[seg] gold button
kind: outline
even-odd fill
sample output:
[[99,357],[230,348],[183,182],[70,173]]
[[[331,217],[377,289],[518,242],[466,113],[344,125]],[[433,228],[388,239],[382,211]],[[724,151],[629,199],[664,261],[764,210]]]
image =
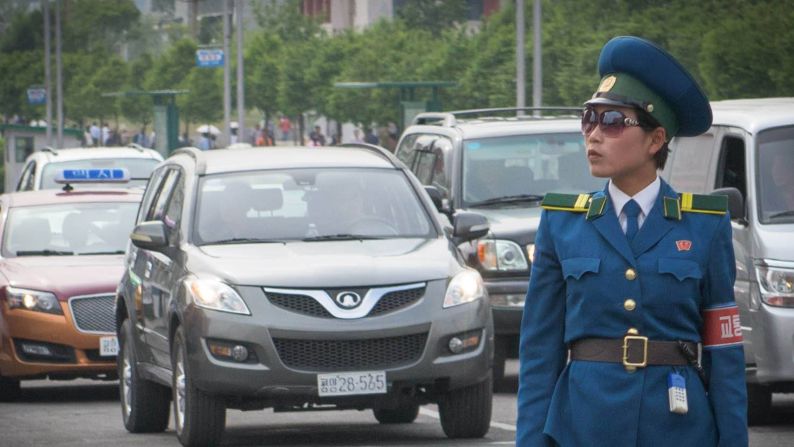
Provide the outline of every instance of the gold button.
[[637,329],[635,328],[630,328],[627,330],[627,334],[632,335],[638,335],[639,333]]
[[626,270],[625,275],[626,279],[630,281],[634,280],[637,276],[637,275],[636,271],[632,268],[630,268]]
[[636,307],[636,302],[632,299],[626,299],[624,302],[624,306],[625,310],[629,311],[633,311]]

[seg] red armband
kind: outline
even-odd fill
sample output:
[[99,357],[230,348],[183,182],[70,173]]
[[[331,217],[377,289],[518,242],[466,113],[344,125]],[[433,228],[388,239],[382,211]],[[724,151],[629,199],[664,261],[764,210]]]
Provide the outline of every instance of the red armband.
[[704,348],[710,348],[723,347],[741,344],[743,340],[738,309],[736,305],[723,306],[704,310],[702,315],[703,317],[702,338]]

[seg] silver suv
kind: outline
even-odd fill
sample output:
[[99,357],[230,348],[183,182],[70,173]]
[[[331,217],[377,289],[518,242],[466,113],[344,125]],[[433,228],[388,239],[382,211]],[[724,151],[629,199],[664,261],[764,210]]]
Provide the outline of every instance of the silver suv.
[[491,300],[496,335],[493,380],[498,385],[503,376],[506,357],[517,357],[518,338],[534,248],[534,240],[541,212],[540,202],[547,191],[581,193],[603,188],[603,182],[590,176],[585,155],[584,140],[581,133],[580,108],[502,108],[419,114],[402,135],[396,149],[396,156],[407,165],[424,185],[430,186],[436,201],[441,203],[441,211],[454,220],[458,214],[474,211],[487,217],[491,230],[484,238],[474,241],[458,241],[468,265],[478,270],[482,275]]
[[173,400],[177,436],[183,445],[218,444],[222,438],[226,408],[255,409],[273,407],[281,411],[316,409],[371,409],[380,423],[408,423],[416,419],[420,404],[438,403],[442,428],[449,437],[482,437],[489,430],[491,411],[492,322],[488,298],[479,273],[467,267],[450,237],[474,240],[489,231],[484,216],[461,213],[450,230],[443,227],[431,200],[414,176],[386,150],[372,146],[321,148],[255,148],[202,152],[191,148],[177,151],[154,171],[142,202],[117,299],[120,391],[124,424],[130,432],[162,431],[168,425],[169,400]]

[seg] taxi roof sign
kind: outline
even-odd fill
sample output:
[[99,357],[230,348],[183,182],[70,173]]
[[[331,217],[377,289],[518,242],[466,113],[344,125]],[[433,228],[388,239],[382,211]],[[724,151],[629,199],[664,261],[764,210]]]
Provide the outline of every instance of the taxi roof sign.
[[130,175],[127,168],[101,168],[97,169],[66,169],[62,170],[56,175],[55,182],[60,183],[126,183],[130,181]]

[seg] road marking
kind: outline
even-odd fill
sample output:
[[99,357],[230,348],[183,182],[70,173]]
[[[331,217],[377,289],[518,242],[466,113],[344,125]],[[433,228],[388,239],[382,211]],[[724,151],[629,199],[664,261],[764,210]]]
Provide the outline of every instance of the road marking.
[[[493,428],[497,428],[508,431],[516,432],[516,426],[512,425],[493,421],[489,424]],[[441,418],[440,417],[439,413],[435,411],[422,407],[420,409],[420,413],[427,416],[437,419]]]

